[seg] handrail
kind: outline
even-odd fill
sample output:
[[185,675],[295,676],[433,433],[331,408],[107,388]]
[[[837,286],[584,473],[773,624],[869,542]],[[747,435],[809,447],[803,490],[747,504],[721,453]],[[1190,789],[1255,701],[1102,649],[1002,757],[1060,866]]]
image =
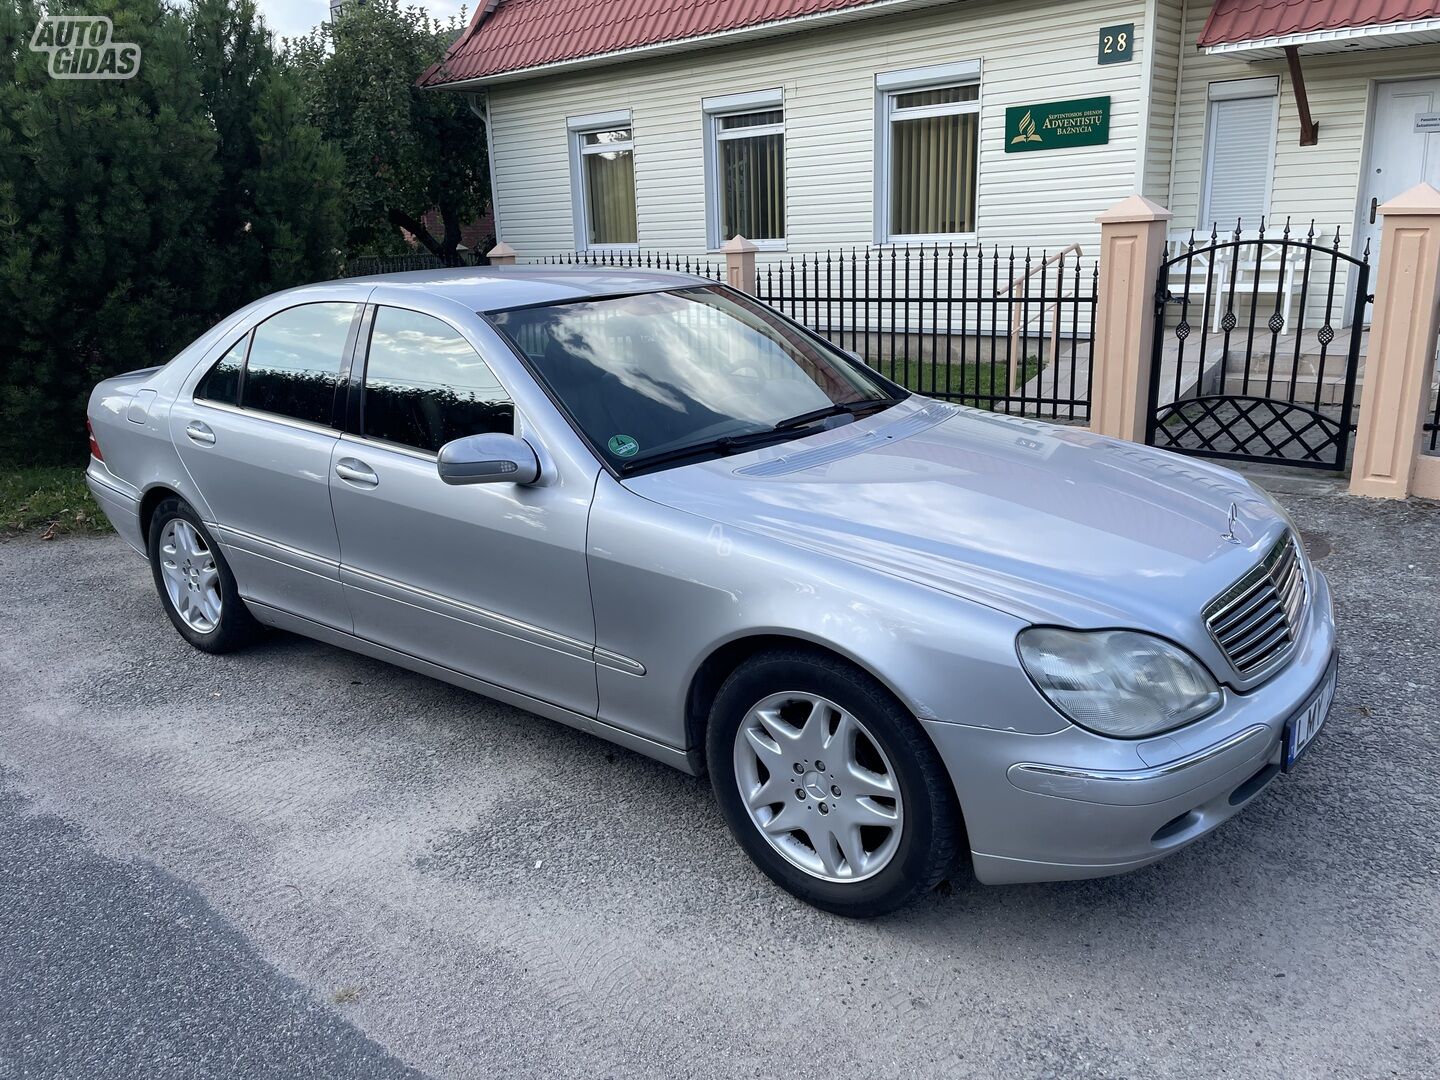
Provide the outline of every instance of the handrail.
[[1072,243],[1054,254],[1046,258],[1037,266],[1016,277],[1004,290],[996,289],[996,296],[1011,294],[1017,286],[1026,281],[1037,273],[1041,273],[1053,263],[1064,259],[1068,254],[1073,253],[1078,256],[1083,256],[1083,251],[1078,243]]
[[1022,314],[1018,319],[1014,317],[1012,307],[1010,354],[1015,359],[1010,366],[1010,383],[1009,392],[1012,396],[1017,392],[1019,375],[1024,370],[1023,341],[1024,332],[1030,322],[1048,309],[1051,319],[1050,341],[1052,362],[1059,356],[1059,340],[1060,306],[1066,298],[1063,294],[1065,287],[1064,261],[1071,253],[1078,259],[1083,257],[1083,250],[1078,243],[1071,243],[1012,281],[1008,287],[996,290],[995,296],[1012,295],[1018,286],[1026,286],[1022,302],[1029,299],[1029,281],[1037,273],[1043,274],[1051,265],[1059,262],[1061,266],[1058,276],[1060,286],[1058,295],[1047,305],[1042,301],[1038,312],[1027,318]]

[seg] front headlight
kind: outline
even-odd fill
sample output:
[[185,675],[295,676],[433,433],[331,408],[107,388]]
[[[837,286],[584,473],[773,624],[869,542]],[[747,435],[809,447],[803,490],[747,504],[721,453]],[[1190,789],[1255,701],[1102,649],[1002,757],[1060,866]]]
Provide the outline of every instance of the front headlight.
[[1223,697],[1214,679],[1194,657],[1166,641],[1148,634],[1125,630],[1080,631],[1035,626],[1021,632],[1016,642],[1023,667],[1048,701],[1074,723],[1103,735],[1125,738],[1136,738],[1163,733],[1208,715],[1220,707]]

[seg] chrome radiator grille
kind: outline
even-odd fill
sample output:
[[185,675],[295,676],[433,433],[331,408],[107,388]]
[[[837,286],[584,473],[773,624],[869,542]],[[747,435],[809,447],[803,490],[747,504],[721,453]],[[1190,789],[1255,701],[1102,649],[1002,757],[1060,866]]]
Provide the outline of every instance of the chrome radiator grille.
[[1296,643],[1306,600],[1307,585],[1298,547],[1292,535],[1287,532],[1268,553],[1262,562],[1206,608],[1204,614],[1208,630],[1235,669],[1243,676],[1253,675],[1279,662]]

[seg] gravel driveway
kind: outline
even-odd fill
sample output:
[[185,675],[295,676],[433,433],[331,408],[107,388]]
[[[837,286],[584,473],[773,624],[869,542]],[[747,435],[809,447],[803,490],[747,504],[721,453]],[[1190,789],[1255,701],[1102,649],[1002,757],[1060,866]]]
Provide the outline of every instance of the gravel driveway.
[[704,782],[458,689],[295,637],[277,636],[252,651],[217,659],[188,648],[164,620],[145,565],[115,538],[0,542],[0,1077],[361,1076],[509,1077],[1318,1076],[1432,1076],[1440,1056],[1440,544],[1440,508],[1308,495],[1286,497],[1336,590],[1344,652],[1339,695],[1327,730],[1299,768],[1223,829],[1157,866],[1116,880],[989,889],[961,879],[898,917],[851,923],[800,906],[765,881],[729,840]]

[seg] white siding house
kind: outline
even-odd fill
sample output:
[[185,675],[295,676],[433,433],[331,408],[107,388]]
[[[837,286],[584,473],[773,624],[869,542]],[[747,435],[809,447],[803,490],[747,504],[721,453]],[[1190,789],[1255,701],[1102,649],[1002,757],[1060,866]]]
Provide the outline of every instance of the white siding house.
[[[962,19],[954,5],[825,27],[755,42],[495,86],[487,92],[499,236],[527,255],[587,246],[577,229],[566,118],[580,114],[627,113],[634,133],[635,200],[639,247],[695,254],[718,247],[718,237],[707,234],[707,190],[705,101],[767,90],[783,100],[785,171],[785,247],[795,250],[877,243],[889,239],[877,193],[886,178],[879,159],[884,141],[880,114],[885,97],[876,80],[915,72],[922,87],[929,68],[937,85],[973,66],[979,116],[978,175],[973,228],[955,230],[956,237],[1037,245],[1095,241],[1094,215],[1135,190],[1143,114],[1143,61],[1096,67],[1096,30],[1102,23],[1143,20],[1144,3],[1070,2],[1035,6],[1035,21],[1045,23],[1048,41],[1043,48],[1015,32],[1015,3],[968,3]],[[1035,153],[1004,153],[1004,116],[1007,105],[1103,95],[1112,97],[1108,145]],[[1078,68],[1089,69],[1083,83],[1073,77]]]
[[[1424,178],[1440,182],[1440,5],[1405,4],[1407,17],[1351,15],[1352,26],[1333,26],[1332,5],[1291,0],[770,0],[768,16],[764,0],[716,0],[702,32],[685,32],[698,6],[614,0],[609,23],[641,28],[622,40],[606,39],[606,25],[576,25],[608,5],[568,6],[555,0],[504,0],[482,6],[470,30],[421,82],[473,94],[488,119],[498,236],[526,258],[596,247],[702,255],[747,224],[761,242],[762,259],[832,248],[922,240],[1094,250],[1097,213],[1137,191],[1173,209],[1176,235],[1216,223],[1222,231],[1288,218],[1341,232],[1347,251],[1373,239],[1369,208]],[[1030,148],[1013,126],[1017,115],[1061,103],[1099,100],[1109,133]],[[1301,146],[1301,118],[1286,46],[1293,46],[1319,138]],[[715,10],[734,9],[734,25],[712,23]],[[1105,62],[1119,32],[1128,45]],[[555,35],[537,54],[537,32]]]

